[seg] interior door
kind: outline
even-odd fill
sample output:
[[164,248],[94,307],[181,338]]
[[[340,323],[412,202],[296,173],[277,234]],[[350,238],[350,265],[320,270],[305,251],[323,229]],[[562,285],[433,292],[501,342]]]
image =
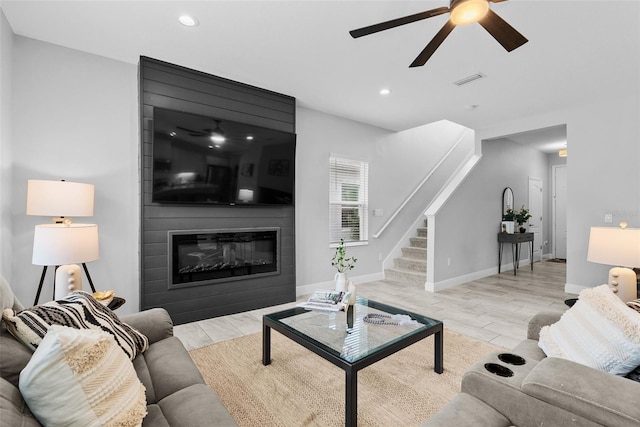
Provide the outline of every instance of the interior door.
[[542,180],[538,178],[529,177],[529,200],[528,207],[532,216],[529,220],[529,232],[534,232],[534,251],[531,258],[531,262],[542,260],[543,244],[543,191]]
[[557,165],[553,167],[553,221],[554,223],[552,235],[554,258],[566,259],[567,255],[567,215],[566,210],[567,188],[567,176],[566,165]]

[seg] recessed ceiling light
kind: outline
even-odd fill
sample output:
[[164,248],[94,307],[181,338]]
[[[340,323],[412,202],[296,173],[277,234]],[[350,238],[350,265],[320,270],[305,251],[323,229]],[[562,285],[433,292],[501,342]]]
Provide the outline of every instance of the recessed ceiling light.
[[178,19],[180,23],[186,26],[190,27],[194,27],[198,25],[199,23],[197,19],[196,18],[189,15],[181,15]]
[[384,88],[379,91],[380,96],[381,95],[389,95],[391,92],[391,90],[387,88]]

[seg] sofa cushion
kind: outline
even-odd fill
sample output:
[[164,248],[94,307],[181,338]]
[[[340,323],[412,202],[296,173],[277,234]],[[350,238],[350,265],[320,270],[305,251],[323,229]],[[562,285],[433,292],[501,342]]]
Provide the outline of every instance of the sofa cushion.
[[[16,387],[18,386],[18,380],[20,371],[26,366],[33,352],[33,351],[27,348],[19,342],[7,331],[5,323],[0,320],[0,376]],[[5,309],[12,309],[16,311],[20,311],[24,308],[14,295],[7,281],[0,274],[0,313]]]
[[174,393],[159,401],[158,405],[162,411],[169,425],[173,426],[188,427],[195,427],[210,426],[225,427],[238,426],[222,404],[215,393],[205,384],[193,384]]
[[19,389],[32,412],[43,425],[85,425],[134,426],[139,425],[146,414],[146,403],[143,386],[137,378],[131,362],[116,344],[113,336],[105,332],[91,329],[77,329],[56,325],[52,325],[34,353],[30,361],[20,375]]
[[3,310],[7,308],[12,308],[18,311],[23,309],[23,306],[13,293],[8,282],[4,277],[0,275],[0,310]]
[[35,417],[31,413],[20,393],[17,387],[0,377],[0,424],[4,426],[38,427],[41,425]]
[[546,355],[567,359],[609,373],[621,375],[627,374],[640,364],[640,313],[631,309],[611,291],[606,284],[597,287],[583,290],[576,304],[563,314],[558,322],[541,328],[539,345]]
[[523,381],[522,388],[523,392],[554,407],[562,408],[574,414],[604,426],[635,426],[640,425],[640,407],[637,403],[638,391],[638,384],[618,376],[607,374],[585,366],[564,359],[549,357],[540,362]]
[[149,403],[156,403],[166,397],[182,389],[195,384],[204,384],[204,380],[188,353],[178,338],[171,337],[155,343],[143,354],[134,361],[134,366],[139,377],[148,390],[147,396]]
[[8,330],[19,340],[33,350],[39,345],[51,325],[58,325],[81,329],[93,329],[100,330],[110,333],[128,357],[132,360],[140,353],[145,351],[148,346],[148,340],[144,335],[119,320],[115,313],[100,303],[88,293],[81,291],[73,293],[62,299],[50,302],[23,310],[17,313],[12,309],[4,309],[2,316]]
[[466,393],[459,393],[450,402],[427,421],[420,426],[423,427],[448,427],[452,426],[461,427],[478,427],[482,426],[501,427],[509,427],[513,424],[503,415],[490,406],[470,395]]
[[29,349],[24,345],[18,341],[6,331],[0,331],[0,377],[1,377],[17,387],[20,373],[28,363],[33,353],[33,351]]

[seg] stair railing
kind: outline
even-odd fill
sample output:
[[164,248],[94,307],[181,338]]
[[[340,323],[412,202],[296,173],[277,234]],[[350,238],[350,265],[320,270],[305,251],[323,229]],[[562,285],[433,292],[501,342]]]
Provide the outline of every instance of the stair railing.
[[379,238],[387,228],[395,219],[398,215],[411,200],[431,177],[436,171],[447,159],[459,145],[463,141],[464,137],[468,134],[469,130],[465,130],[461,135],[457,141],[445,154],[409,195],[382,226],[378,232],[373,235],[375,239]]

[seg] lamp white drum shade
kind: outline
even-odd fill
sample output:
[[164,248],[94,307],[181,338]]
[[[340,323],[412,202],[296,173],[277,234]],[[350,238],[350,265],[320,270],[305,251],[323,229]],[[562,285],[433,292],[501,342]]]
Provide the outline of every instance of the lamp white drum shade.
[[625,267],[640,267],[640,229],[630,228],[625,229],[613,227],[591,227],[587,257],[588,261],[607,265]]
[[93,216],[94,202],[94,185],[90,184],[62,181],[38,180],[28,180],[27,191],[27,206],[26,211],[27,215],[46,216],[73,217],[82,217]]
[[47,224],[37,225],[35,228],[32,263],[36,265],[48,266],[84,263],[96,260],[99,258],[98,228],[96,224],[84,224],[74,223],[69,225],[63,224]]

